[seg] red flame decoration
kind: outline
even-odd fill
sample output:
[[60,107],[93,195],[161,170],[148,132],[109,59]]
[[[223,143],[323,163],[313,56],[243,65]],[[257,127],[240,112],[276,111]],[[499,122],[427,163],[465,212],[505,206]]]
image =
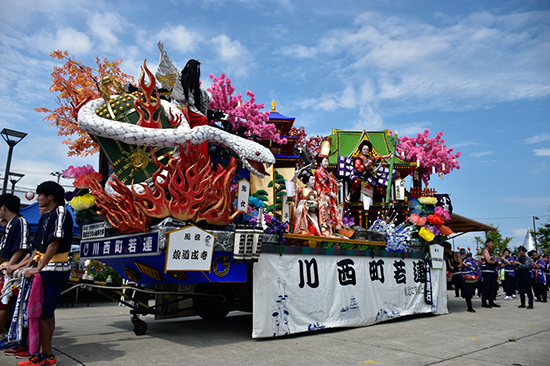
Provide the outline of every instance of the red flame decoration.
[[129,188],[116,178],[110,184],[118,194],[114,197],[106,193],[99,183],[98,177],[88,174],[85,179],[79,181],[81,187],[90,189],[96,198],[96,204],[101,210],[99,214],[107,217],[111,225],[123,232],[147,231],[147,225],[152,224],[152,218],[161,219],[170,216],[180,220],[197,222],[204,221],[211,224],[226,225],[232,221],[240,212],[233,212],[233,202],[235,198],[235,192],[231,191],[231,182],[237,166],[235,159],[231,159],[229,166],[225,169],[220,166],[214,172],[209,155],[200,154],[199,147],[188,145],[185,150],[180,146],[179,150],[180,154],[178,158],[170,157],[166,165],[159,163],[152,148],[151,150],[153,161],[160,168],[153,174],[154,190],[142,183],[145,192],[139,193]]
[[174,116],[170,109],[169,113],[168,120],[171,127],[174,128],[178,127],[181,123],[183,118],[183,115],[180,115]]
[[[142,74],[139,81],[139,85],[142,92],[138,93],[138,97],[134,102],[134,106],[137,113],[139,114],[140,118],[136,125],[143,127],[154,128],[163,128],[160,119],[160,113],[158,113],[156,120],[153,116],[160,109],[160,100],[156,86],[156,80],[154,76],[146,66],[146,60],[144,60],[143,68],[141,66]],[[145,81],[145,74],[147,74],[150,81],[148,85]],[[155,100],[153,101],[151,97],[154,91]],[[144,102],[141,98],[140,95],[144,97]]]

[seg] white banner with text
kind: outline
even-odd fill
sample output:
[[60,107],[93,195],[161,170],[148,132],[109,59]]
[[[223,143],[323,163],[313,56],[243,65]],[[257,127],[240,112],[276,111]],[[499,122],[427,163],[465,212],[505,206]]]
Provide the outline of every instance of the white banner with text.
[[402,316],[424,313],[447,314],[446,277],[444,271],[430,268],[429,263],[422,259],[391,257],[340,256],[322,255],[285,255],[262,253],[258,262],[254,264],[253,283],[253,338],[273,337],[328,328],[365,326]]

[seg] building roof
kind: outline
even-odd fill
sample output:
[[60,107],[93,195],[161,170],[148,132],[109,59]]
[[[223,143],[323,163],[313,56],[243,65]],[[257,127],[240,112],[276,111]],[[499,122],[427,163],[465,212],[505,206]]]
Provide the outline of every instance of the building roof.
[[271,103],[272,107],[269,117],[271,124],[275,121],[282,122],[289,122],[293,123],[295,119],[295,117],[288,117],[283,115],[276,110],[276,103],[274,99]]
[[[349,157],[354,157],[359,155],[359,146],[363,141],[367,140],[371,142],[375,155],[384,156],[390,154],[390,147],[387,139],[389,135],[389,130],[375,131],[350,131],[333,129],[331,146],[331,151],[329,157],[329,164],[334,165],[338,162],[338,155]],[[407,162],[396,156],[394,160],[394,168],[399,171],[402,178],[406,176],[416,169],[416,162]],[[390,159],[386,159],[388,163]]]
[[485,231],[483,232],[492,231],[497,231],[498,229],[489,225],[485,224],[463,216],[457,214],[453,212],[451,215],[451,220],[446,222],[445,225],[449,227],[456,234],[452,237],[456,237],[468,232],[474,232]]
[[296,119],[293,117],[289,117],[285,116],[278,112],[271,111],[269,117],[270,123],[272,123],[275,121],[283,121],[292,122]]

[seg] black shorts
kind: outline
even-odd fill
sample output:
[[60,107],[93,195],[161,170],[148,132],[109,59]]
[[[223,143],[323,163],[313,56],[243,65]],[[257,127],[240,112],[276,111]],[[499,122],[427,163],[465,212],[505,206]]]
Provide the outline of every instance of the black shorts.
[[43,302],[41,317],[48,318],[52,318],[61,294],[70,276],[70,271],[64,271],[60,272],[56,271],[41,271],[40,273],[42,278],[43,294],[44,297]]

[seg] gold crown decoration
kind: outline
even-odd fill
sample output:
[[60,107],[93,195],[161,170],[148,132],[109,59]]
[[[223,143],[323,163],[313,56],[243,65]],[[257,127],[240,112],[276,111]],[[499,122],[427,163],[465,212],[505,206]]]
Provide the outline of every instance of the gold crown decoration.
[[330,138],[325,140],[321,143],[319,152],[318,156],[320,157],[324,157],[328,158],[328,157],[330,153],[331,144],[331,140]]
[[162,75],[158,75],[157,78],[165,88],[169,90],[170,94],[172,92],[173,88],[174,87],[177,80],[178,75],[175,72],[174,74]]

